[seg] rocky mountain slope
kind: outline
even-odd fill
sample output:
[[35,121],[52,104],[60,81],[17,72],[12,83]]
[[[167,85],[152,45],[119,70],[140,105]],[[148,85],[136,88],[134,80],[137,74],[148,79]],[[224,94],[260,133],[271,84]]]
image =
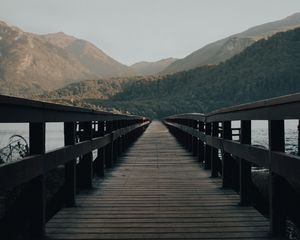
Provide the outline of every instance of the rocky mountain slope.
[[78,60],[81,64],[93,74],[100,78],[103,77],[112,77],[131,76],[136,74],[131,68],[120,63],[109,56],[90,42],[72,37],[61,32],[57,33],[39,36],[50,43],[63,49],[67,52],[74,58]]
[[17,95],[26,95],[29,93],[33,93],[60,87],[72,82],[95,77],[76,59],[71,57],[66,51],[43,40],[33,34],[24,32],[15,27],[12,27],[3,22],[0,22],[0,94]]
[[163,70],[160,74],[170,74],[181,71],[188,70],[198,67],[206,65],[216,65],[229,59],[238,54],[258,40],[267,38],[273,35],[278,32],[282,32],[290,30],[295,28],[300,27],[300,13],[296,13],[284,19],[277,21],[268,23],[253,27],[241,33],[236,34],[226,38],[209,44],[185,57],[185,58],[178,60],[171,64]]
[[32,95],[55,89],[60,88],[68,84],[82,80],[116,76],[129,76],[134,75],[133,71],[128,67],[119,63],[110,57],[90,43],[61,33],[56,34],[40,35],[25,32],[16,27],[11,26],[0,20],[0,94],[30,97]]

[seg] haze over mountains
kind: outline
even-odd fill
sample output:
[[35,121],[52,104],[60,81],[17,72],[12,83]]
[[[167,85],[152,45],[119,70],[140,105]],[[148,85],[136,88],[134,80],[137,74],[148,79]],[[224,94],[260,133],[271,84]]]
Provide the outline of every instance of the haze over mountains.
[[296,28],[300,26],[300,13],[296,13],[288,17],[278,21],[267,23],[257,26],[251,28],[245,31],[228,37],[209,44],[198,50],[190,54],[184,58],[178,60],[171,64],[163,70],[160,74],[171,74],[177,72],[188,70],[198,67],[208,65],[215,65],[225,61],[238,54],[251,45],[260,39],[267,38],[273,35],[278,32],[282,32]]

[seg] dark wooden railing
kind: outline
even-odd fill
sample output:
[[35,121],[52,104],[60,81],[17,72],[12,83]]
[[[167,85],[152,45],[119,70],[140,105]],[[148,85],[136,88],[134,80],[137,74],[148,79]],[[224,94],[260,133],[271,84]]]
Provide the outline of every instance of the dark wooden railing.
[[[233,187],[238,188],[240,195],[240,205],[248,205],[252,203],[252,196],[253,184],[251,178],[251,166],[260,166],[269,169],[269,206],[270,230],[273,235],[282,235],[285,230],[285,221],[288,214],[287,208],[289,204],[294,204],[293,210],[293,216],[300,216],[299,196],[289,194],[290,184],[300,185],[300,157],[298,156],[285,153],[285,143],[284,120],[289,119],[300,119],[300,94],[295,94],[282,97],[226,108],[207,114],[201,114],[195,113],[178,115],[167,117],[164,122],[171,132],[190,150],[194,153],[203,164],[205,169],[211,169],[211,177],[216,177],[221,176],[223,187]],[[251,145],[251,120],[268,120],[268,126],[269,148]],[[240,121],[240,128],[232,128],[232,121]],[[239,136],[239,141],[234,141],[232,136]],[[219,150],[221,150],[221,158],[219,155]]]
[[[35,236],[39,239],[44,235],[45,223],[55,212],[46,206],[46,188],[45,186],[46,176],[51,170],[55,169],[59,166],[64,166],[64,177],[63,196],[59,199],[64,202],[58,206],[75,206],[76,198],[75,199],[76,192],[80,189],[87,189],[92,187],[92,181],[94,176],[104,177],[104,168],[112,168],[116,159],[146,128],[151,121],[143,117],[129,115],[115,114],[79,108],[34,101],[4,96],[0,96],[0,123],[29,123],[29,137],[30,155],[22,159],[6,163],[0,165],[0,190],[3,192],[22,185],[26,184],[26,196],[22,200],[22,207],[20,212],[9,213],[9,218],[17,218],[23,214],[28,214],[23,225],[27,227],[26,231],[32,240]],[[58,149],[47,152],[45,150],[45,141],[46,137],[45,124],[48,122],[64,122],[64,138],[65,146]],[[17,219],[5,219],[2,225],[0,236],[4,236],[8,237],[17,221]],[[93,149],[98,151],[96,159],[93,159]]]

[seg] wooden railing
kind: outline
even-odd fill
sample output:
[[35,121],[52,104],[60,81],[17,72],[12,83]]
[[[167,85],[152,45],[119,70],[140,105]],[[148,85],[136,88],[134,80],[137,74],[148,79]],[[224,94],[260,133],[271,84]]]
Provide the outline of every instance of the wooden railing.
[[[211,169],[211,177],[216,177],[221,176],[223,187],[238,187],[240,195],[240,205],[248,205],[252,203],[252,196],[253,184],[251,178],[251,166],[260,166],[269,169],[269,204],[270,230],[273,235],[282,235],[285,230],[285,221],[288,213],[286,209],[288,205],[299,201],[297,195],[290,195],[287,189],[290,189],[290,182],[300,186],[300,157],[298,156],[285,153],[285,119],[300,119],[300,94],[295,94],[286,96],[223,109],[207,114],[200,114],[196,113],[171,116],[166,118],[164,122],[171,132],[188,148],[194,153],[203,164],[206,169]],[[268,120],[268,128],[269,148],[251,145],[251,120]],[[294,204],[293,214],[300,217],[300,208],[299,204]],[[232,128],[232,121],[240,121],[240,128]],[[239,135],[239,141],[232,140],[234,135]],[[221,150],[221,158],[219,155],[219,150]]]
[[[59,166],[64,166],[64,182],[63,191],[59,206],[75,207],[76,197],[76,192],[81,189],[92,188],[92,181],[94,176],[103,177],[105,168],[111,168],[118,155],[120,155],[146,128],[151,121],[143,117],[129,115],[115,114],[74,107],[65,106],[10,97],[0,96],[0,123],[29,123],[29,139],[30,155],[22,159],[6,163],[0,165],[0,189],[2,193],[17,186],[26,185],[26,196],[22,200],[22,206],[17,213],[9,214],[9,218],[17,218],[22,215],[27,214],[25,225],[27,227],[26,231],[32,240],[35,236],[39,239],[44,235],[45,223],[55,212],[46,206],[46,193],[45,182],[47,173]],[[45,150],[45,141],[46,137],[45,124],[48,122],[64,122],[64,140],[65,146],[55,150],[47,152]],[[6,219],[2,224],[0,235],[5,237],[5,232],[15,231],[8,228],[14,228],[17,219]],[[93,159],[93,149],[98,151],[96,159]]]

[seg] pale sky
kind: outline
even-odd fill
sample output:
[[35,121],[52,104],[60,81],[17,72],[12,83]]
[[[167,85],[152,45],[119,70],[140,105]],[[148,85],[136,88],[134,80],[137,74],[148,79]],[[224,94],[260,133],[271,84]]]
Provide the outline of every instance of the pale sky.
[[0,19],[25,31],[37,33],[49,33],[62,31],[70,35],[90,41],[109,55],[119,61],[128,65],[140,61],[155,61],[163,58],[172,57],[181,58],[209,43],[245,30],[250,27],[272,21],[278,20],[300,11],[300,0],[0,0]]

